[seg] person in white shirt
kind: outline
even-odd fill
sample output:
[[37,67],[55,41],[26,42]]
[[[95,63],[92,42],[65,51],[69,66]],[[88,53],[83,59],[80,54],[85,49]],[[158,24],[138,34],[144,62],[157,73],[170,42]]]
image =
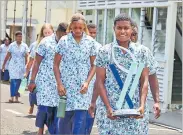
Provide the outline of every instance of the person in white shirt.
[[[3,43],[0,47],[0,68],[2,68],[3,63],[8,50],[10,42],[10,39],[6,37],[3,41]],[[5,81],[9,81],[9,76],[8,67],[9,61],[8,61],[5,66],[5,71],[3,72],[1,72],[1,80]]]

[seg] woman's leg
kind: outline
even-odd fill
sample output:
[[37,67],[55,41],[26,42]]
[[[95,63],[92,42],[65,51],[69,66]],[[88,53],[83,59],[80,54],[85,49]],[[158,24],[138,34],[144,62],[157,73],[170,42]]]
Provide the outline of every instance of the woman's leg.
[[16,79],[16,87],[15,91],[16,97],[16,101],[15,102],[19,103],[18,97],[19,99],[20,95],[18,91],[21,83],[21,79]]
[[[86,134],[89,135],[91,134],[92,129],[94,121],[94,117],[93,119],[87,111],[86,125]],[[94,116],[95,116],[95,115],[94,114]]]
[[40,128],[38,130],[38,135],[42,135],[44,132],[44,126],[46,122],[47,118],[46,119],[47,116],[46,111],[44,109],[45,107],[40,105],[39,104],[37,113],[36,118],[36,124],[35,122],[36,127]]
[[74,113],[73,121],[72,134],[79,134],[77,135],[81,134],[85,135],[86,133],[86,124],[87,112],[89,111],[85,110],[75,110]]
[[16,83],[16,79],[11,79],[10,86],[10,93],[11,99],[10,97],[9,102],[12,102],[10,103],[14,102],[15,92]]
[[29,101],[30,105],[29,112],[27,113],[32,114],[34,109],[33,97],[33,93],[29,93]]
[[65,113],[65,117],[63,118],[58,118],[58,120],[56,130],[56,134],[57,134],[65,135],[72,134],[72,119],[74,115],[74,111],[66,111]]

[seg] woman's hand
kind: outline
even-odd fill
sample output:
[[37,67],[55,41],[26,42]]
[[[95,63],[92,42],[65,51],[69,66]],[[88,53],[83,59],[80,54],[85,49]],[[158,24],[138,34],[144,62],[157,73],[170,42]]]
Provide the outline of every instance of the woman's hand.
[[60,96],[65,96],[66,94],[66,90],[62,84],[58,84],[60,85],[57,85],[58,92]]
[[140,119],[143,118],[144,114],[144,106],[140,106],[138,109],[138,112],[140,112],[140,116],[131,116],[130,118]]
[[84,82],[86,83],[82,84],[80,92],[82,94],[86,94],[88,89],[88,84],[89,86],[88,82]]
[[30,82],[30,84],[28,86],[28,90],[31,92],[33,92],[36,87],[36,84],[32,82]]
[[118,118],[115,116],[113,116],[113,111],[111,107],[110,107],[108,108],[107,109],[107,117],[112,120],[114,120]]
[[2,68],[2,72],[6,71],[5,70],[5,66],[3,64]]
[[24,74],[24,78],[27,78],[28,75],[25,73]]

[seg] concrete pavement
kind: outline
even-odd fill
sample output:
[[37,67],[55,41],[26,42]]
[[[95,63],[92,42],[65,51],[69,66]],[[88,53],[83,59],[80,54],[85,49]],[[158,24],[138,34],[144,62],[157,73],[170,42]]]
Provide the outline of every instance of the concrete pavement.
[[[9,98],[9,85],[7,84],[1,84],[1,118],[0,116],[1,122],[1,127],[0,134],[17,134],[32,135],[36,134],[37,129],[35,126],[35,117],[37,109],[35,106],[34,113],[32,116],[28,115],[29,106],[28,97],[28,92],[24,92],[26,93],[20,97],[22,98],[20,99],[22,103],[9,103],[7,102]],[[149,134],[152,135],[161,135],[159,134],[166,135],[181,135],[181,133],[175,130],[173,130],[163,127],[150,124],[149,125]],[[96,124],[95,124],[92,131],[92,135],[98,135],[97,128]]]

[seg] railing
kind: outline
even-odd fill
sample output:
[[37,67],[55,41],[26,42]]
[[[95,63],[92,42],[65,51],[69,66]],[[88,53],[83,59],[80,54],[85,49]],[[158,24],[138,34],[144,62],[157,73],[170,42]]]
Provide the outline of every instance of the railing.
[[177,11],[177,20],[176,25],[177,29],[182,37],[182,6],[178,6]]

